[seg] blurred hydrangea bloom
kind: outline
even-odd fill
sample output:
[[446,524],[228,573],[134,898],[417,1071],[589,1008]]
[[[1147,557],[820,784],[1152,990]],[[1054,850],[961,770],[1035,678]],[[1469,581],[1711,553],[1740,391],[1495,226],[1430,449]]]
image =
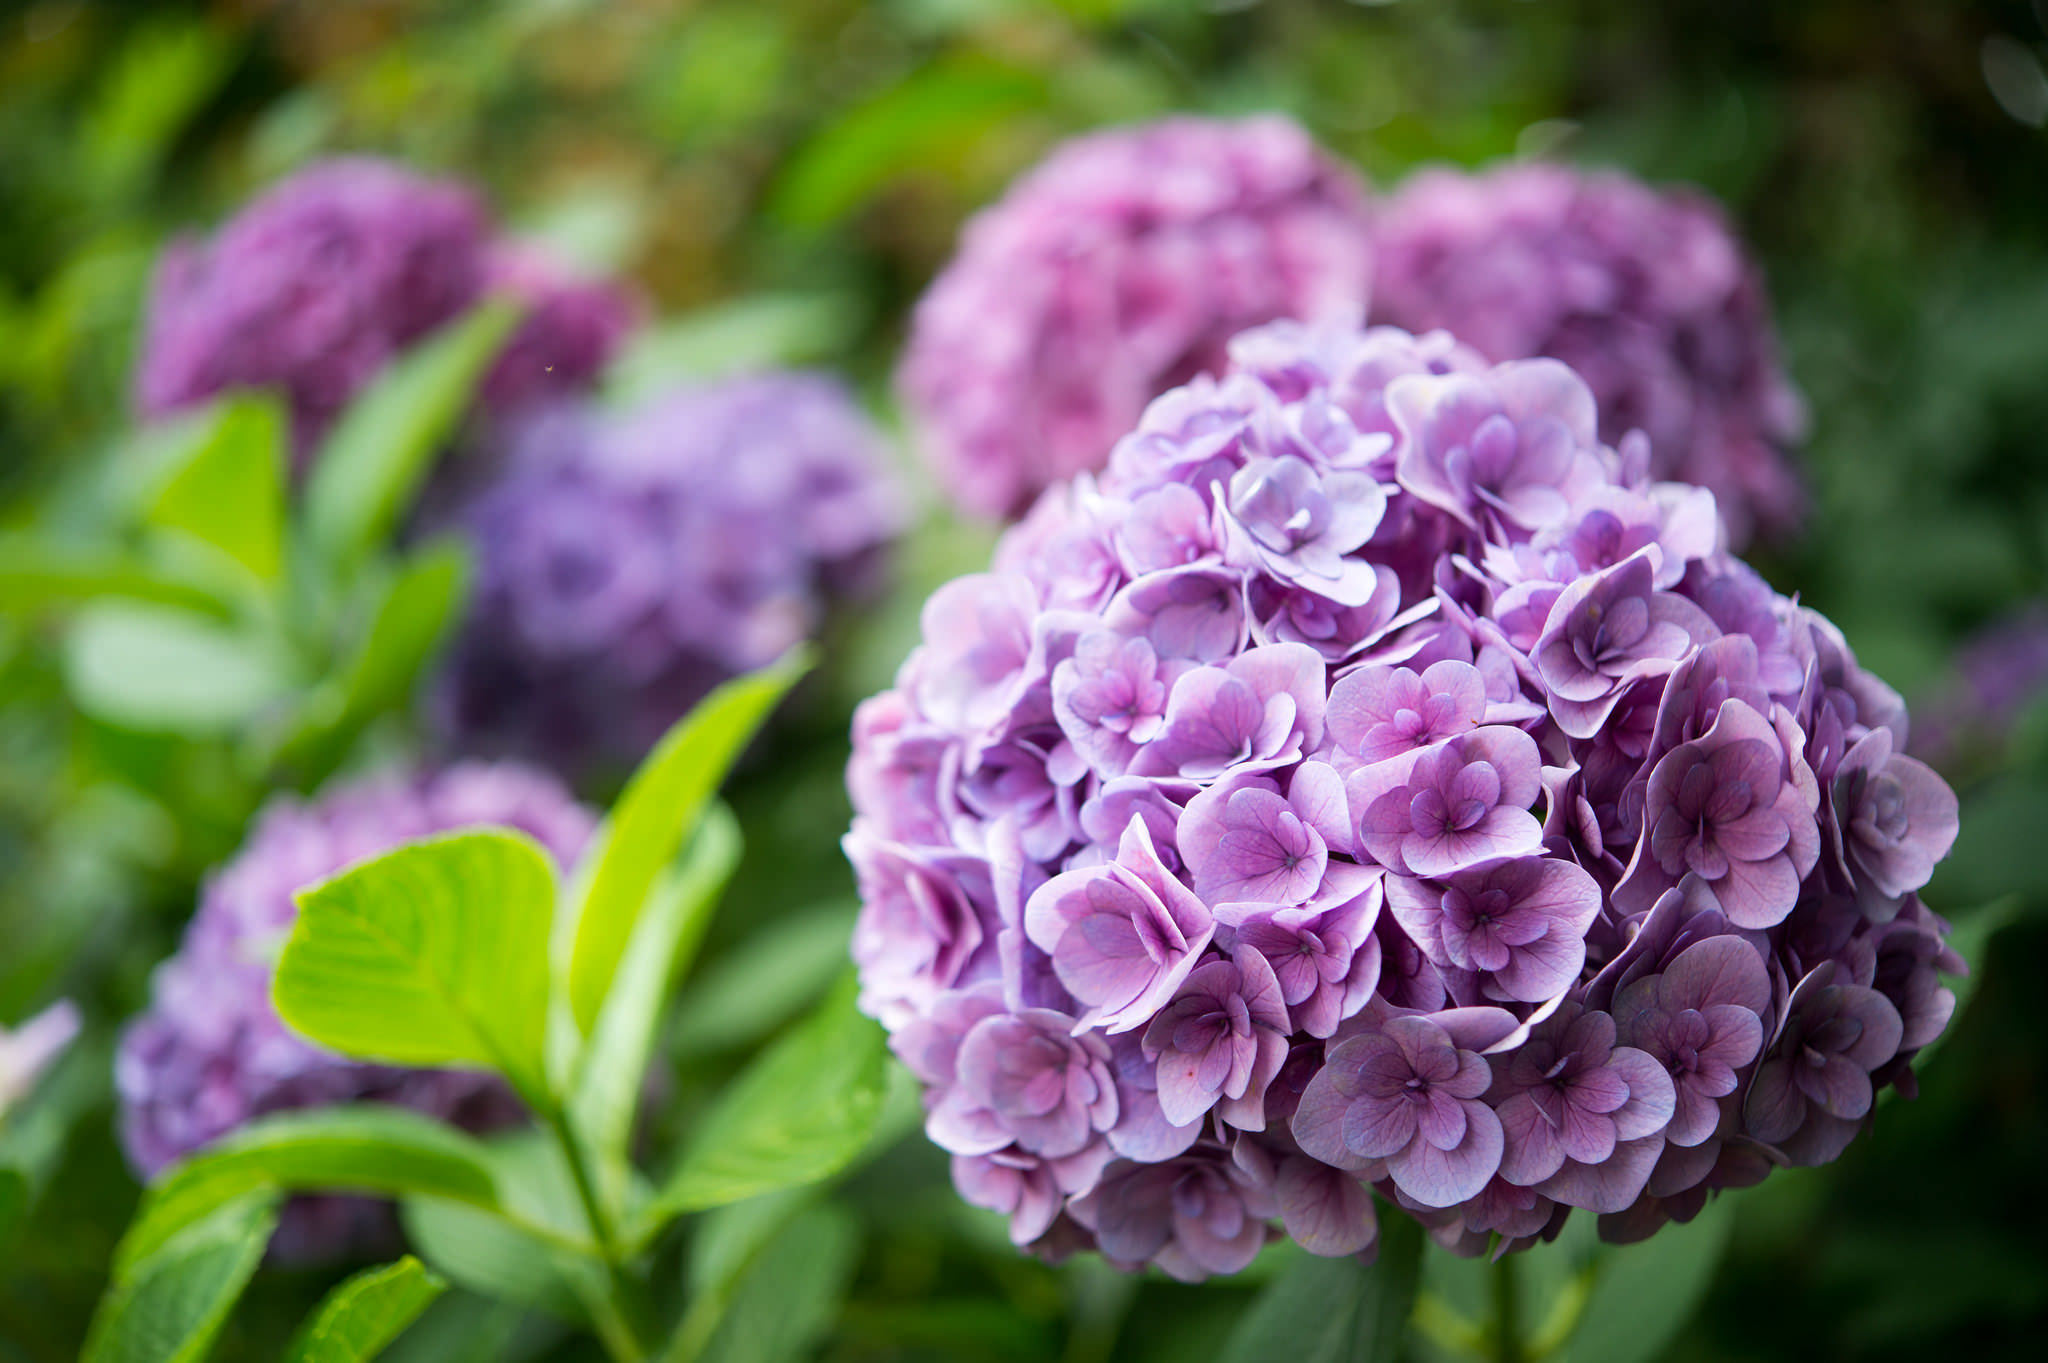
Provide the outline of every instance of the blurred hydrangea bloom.
[[958,504],[980,515],[1015,515],[1051,482],[1101,466],[1111,447],[1157,393],[1221,364],[1227,339],[1247,326],[1280,318],[1359,320],[1372,276],[1366,198],[1355,178],[1286,118],[1266,116],[1233,121],[1183,117],[1080,137],[1064,145],[965,227],[959,251],[917,308],[898,383],[930,459]]
[[1963,968],[1917,894],[1958,832],[1957,800],[1930,768],[1900,752],[1906,712],[1823,618],[1778,594],[1724,548],[1711,492],[1660,480],[1600,440],[1593,391],[1550,358],[1492,365],[1446,335],[1276,324],[1237,337],[1223,378],[1201,377],[1153,402],[1102,475],[1050,491],[1000,545],[992,572],[949,582],[925,606],[923,644],[855,718],[849,853],[865,901],[853,941],[864,1001],[927,1088],[928,1126],[968,1200],[1009,1214],[1014,1240],[1050,1252],[1092,1241],[1112,1260],[1193,1278],[1243,1268],[1276,1222],[1313,1253],[1357,1254],[1376,1244],[1375,1193],[1461,1253],[1528,1245],[1582,1208],[1610,1239],[1634,1239],[1779,1165],[1833,1159],[1954,1009],[1938,975]]
[[[156,970],[150,1008],[127,1027],[115,1059],[122,1139],[131,1163],[145,1178],[268,1112],[366,1100],[403,1105],[478,1131],[520,1121],[525,1110],[498,1078],[477,1072],[405,1069],[360,1063],[334,1055],[290,1030],[271,1006],[269,990],[276,957],[297,915],[294,893],[411,839],[480,824],[505,825],[531,834],[565,868],[577,857],[596,822],[551,776],[511,764],[468,763],[429,774],[388,773],[334,788],[309,803],[283,796],[264,809],[242,851],[210,876],[179,951]],[[359,1247],[389,1227],[384,1208],[355,1198],[311,1198],[294,1201],[280,1225],[275,1252],[292,1258],[321,1257]]]
[[352,397],[394,356],[493,292],[524,301],[530,313],[485,382],[484,401],[497,411],[587,387],[635,319],[634,303],[609,285],[577,280],[529,248],[498,242],[480,200],[464,186],[428,179],[381,160],[351,157],[317,163],[264,192],[205,241],[185,240],[168,247],[158,265],[146,312],[136,391],[142,414],[159,417],[237,388],[280,389],[291,407],[295,451],[304,459]]
[[44,1072],[57,1061],[77,1036],[82,1021],[75,1005],[67,999],[56,1002],[14,1028],[0,1027],[0,1118],[31,1092]]
[[1921,702],[1922,717],[1912,730],[1913,754],[1945,770],[1975,754],[1998,748],[2031,708],[2048,695],[2048,604],[2036,602],[1979,633],[1955,654],[1947,680]]
[[819,374],[765,373],[677,391],[620,415],[580,406],[559,406],[515,423],[503,476],[479,495],[465,518],[478,552],[478,584],[437,707],[456,747],[536,755],[567,771],[634,760],[715,683],[767,664],[817,629],[832,601],[859,597],[877,585],[887,548],[903,524],[904,507],[877,431],[842,386]]
[[1553,164],[1518,164],[1475,175],[1437,169],[1416,174],[1387,201],[1377,223],[1373,319],[1418,331],[1445,328],[1495,362],[1549,355],[1571,365],[1597,396],[1601,437],[1612,444],[1638,428],[1649,438],[1653,475],[1711,488],[1737,548],[1755,532],[1784,532],[1803,514],[1803,490],[1783,451],[1802,434],[1804,409],[1781,368],[1762,280],[1716,208],[1699,194],[1653,189],[1618,173],[1588,173]]

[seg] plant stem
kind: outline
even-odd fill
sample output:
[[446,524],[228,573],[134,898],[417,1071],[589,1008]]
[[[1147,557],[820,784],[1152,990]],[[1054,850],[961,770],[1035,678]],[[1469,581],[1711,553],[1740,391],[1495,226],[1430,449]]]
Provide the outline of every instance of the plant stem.
[[1522,1347],[1519,1326],[1519,1306],[1515,1255],[1505,1254],[1494,1262],[1491,1276],[1493,1305],[1493,1358],[1496,1363],[1524,1363],[1525,1356]]
[[598,1191],[580,1142],[565,1110],[558,1104],[549,1104],[544,1115],[562,1151],[605,1272],[607,1290],[593,1306],[593,1321],[608,1352],[619,1363],[644,1363],[649,1354],[641,1332],[635,1325],[637,1291],[628,1275],[615,1226]]

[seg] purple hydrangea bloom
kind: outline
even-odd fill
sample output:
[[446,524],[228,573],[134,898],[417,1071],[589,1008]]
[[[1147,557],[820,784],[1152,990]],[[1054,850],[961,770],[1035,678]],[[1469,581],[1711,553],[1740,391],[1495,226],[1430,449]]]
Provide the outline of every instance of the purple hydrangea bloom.
[[715,683],[766,664],[819,628],[831,604],[866,591],[905,514],[875,431],[840,385],[819,375],[767,373],[679,391],[619,415],[581,407],[554,407],[512,424],[503,475],[479,493],[462,518],[479,556],[474,600],[444,681],[438,709],[447,739],[458,749],[535,755],[571,772],[632,762]]
[[1353,176],[1283,117],[1265,116],[1235,121],[1183,117],[1085,136],[1063,146],[966,227],[958,253],[918,306],[898,383],[936,469],[960,505],[984,515],[1016,514],[1048,484],[1100,465],[1153,397],[1198,373],[1220,369],[1229,337],[1250,325],[1284,317],[1359,320],[1372,272],[1364,192]]
[[[269,1112],[363,1100],[399,1104],[478,1131],[521,1121],[524,1111],[500,1080],[480,1072],[410,1070],[345,1060],[291,1032],[270,1005],[274,959],[296,919],[295,893],[355,863],[413,839],[479,824],[511,826],[532,836],[566,869],[594,830],[595,816],[543,773],[508,764],[459,764],[429,775],[387,774],[331,789],[309,804],[284,796],[265,808],[240,853],[209,876],[179,952],[157,968],[150,1007],[123,1034],[115,1063],[122,1140],[132,1165],[146,1177]],[[333,1255],[389,1229],[381,1208],[354,1200],[317,1199],[295,1204],[279,1229],[278,1252],[296,1257]]]
[[1952,770],[1972,758],[1999,751],[2015,726],[2048,690],[2048,603],[2036,601],[1976,634],[1957,652],[1943,683],[1917,701],[1909,751],[1941,770]]
[[1389,1207],[1464,1254],[1524,1248],[1586,1211],[1610,1239],[1638,1238],[1786,1162],[1830,1159],[1857,1132],[1882,1086],[1913,1092],[1912,1061],[1953,1014],[1946,926],[1917,897],[1957,833],[1953,796],[1928,767],[1900,754],[1906,711],[1833,629],[1729,555],[1711,492],[1650,480],[1640,442],[1606,446],[1589,388],[1558,362],[1488,365],[1447,337],[1281,324],[1238,337],[1231,367],[1155,400],[1101,473],[1048,493],[999,545],[992,571],[948,583],[925,606],[923,644],[854,721],[852,855],[865,901],[854,941],[864,1000],[926,1086],[931,1136],[951,1151],[963,1196],[1009,1215],[1013,1240],[1050,1255],[1094,1243],[1114,1262],[1195,1276],[1240,1268],[1277,1224],[1312,1253],[1367,1253]]
[[1415,174],[1389,199],[1375,224],[1374,318],[1416,331],[1444,327],[1495,362],[1548,355],[1573,367],[1598,401],[1601,435],[1614,443],[1637,428],[1647,434],[1654,476],[1703,485],[1713,491],[1738,545],[1756,528],[1780,533],[1798,524],[1805,499],[1784,451],[1803,433],[1803,410],[1781,367],[1761,279],[1715,206],[1697,193],[1657,190],[1617,173],[1580,171],[1553,164],[1520,164],[1474,175],[1438,169]]
[[184,240],[168,248],[159,262],[148,305],[136,382],[137,404],[145,416],[163,416],[236,388],[278,389],[289,402],[295,452],[304,460],[352,397],[397,354],[494,292],[520,299],[531,311],[483,384],[484,405],[495,413],[588,387],[636,319],[635,303],[612,285],[571,280],[534,249],[496,242],[480,200],[464,186],[422,178],[392,163],[354,156],[321,162],[270,188],[205,241]]

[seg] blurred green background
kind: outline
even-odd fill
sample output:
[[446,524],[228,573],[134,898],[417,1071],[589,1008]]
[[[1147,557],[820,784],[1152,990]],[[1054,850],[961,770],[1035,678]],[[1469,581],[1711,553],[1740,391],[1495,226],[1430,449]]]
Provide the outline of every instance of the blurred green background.
[[[0,9],[0,531],[89,521],[124,418],[138,304],[154,253],[172,232],[211,225],[259,185],[319,154],[367,149],[482,183],[516,227],[637,280],[666,321],[615,382],[753,361],[821,362],[850,374],[882,410],[907,307],[949,252],[960,220],[1065,135],[1170,111],[1286,110],[1384,186],[1420,163],[1552,154],[1698,184],[1721,198],[1765,264],[1791,369],[1813,413],[1803,465],[1815,502],[1806,536],[1758,557],[1768,577],[1837,620],[1868,665],[1913,697],[1939,684],[1960,640],[2048,590],[2048,6],[2040,0],[1501,0],[1211,0],[503,0],[50,0]],[[1924,1070],[1920,1100],[1885,1105],[1872,1132],[1831,1169],[1786,1172],[1736,1199],[1733,1230],[1700,1312],[1668,1344],[1677,1359],[2034,1358],[2048,1317],[2048,1028],[2029,961],[2048,959],[2048,709],[2038,705],[2007,741],[1947,772],[1964,795],[1964,834],[1927,898],[1955,921],[1975,971],[1969,1008]],[[106,1079],[111,1026],[135,1007],[191,906],[197,876],[241,838],[234,799],[207,806],[208,771],[166,772],[170,751],[83,719],[66,702],[45,624],[0,617],[0,1022],[62,992],[80,999],[95,1025],[10,1141],[48,1145],[52,1182],[0,1249],[0,1360],[69,1358],[137,1192],[112,1143]],[[1056,1270],[1013,1256],[990,1219],[957,1204],[937,1154],[913,1137],[843,1186],[815,1254],[789,1267],[810,1289],[797,1343],[830,1359],[1208,1359],[1250,1287],[1124,1280],[1088,1262]],[[911,543],[896,599],[853,648],[839,685],[782,734],[735,791],[751,855],[716,928],[728,997],[814,996],[838,959],[811,905],[851,896],[838,845],[847,704],[889,674],[924,591],[986,552],[985,535],[936,524]],[[437,1308],[407,1358],[569,1357],[560,1336],[457,1299]],[[266,1273],[217,1356],[268,1359],[327,1277]],[[680,1093],[713,1071],[738,1034],[685,1053]]]

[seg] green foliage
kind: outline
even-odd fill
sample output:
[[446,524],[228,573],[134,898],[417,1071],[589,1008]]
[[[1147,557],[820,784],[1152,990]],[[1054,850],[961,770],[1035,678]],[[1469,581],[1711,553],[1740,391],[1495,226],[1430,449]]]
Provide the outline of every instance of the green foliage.
[[1256,1363],[1260,1360],[1283,1359],[1291,1363],[1372,1363],[1395,1356],[1406,1332],[1418,1280],[1422,1247],[1421,1230],[1409,1217],[1392,1212],[1380,1218],[1380,1243],[1376,1263],[1364,1266],[1354,1258],[1320,1258],[1299,1253],[1258,1296],[1241,1319],[1220,1356],[1224,1363]]
[[1559,1357],[1571,1363],[1646,1363],[1661,1356],[1697,1311],[1729,1237],[1734,1207],[1731,1197],[1717,1196],[1690,1224],[1668,1226],[1642,1244],[1618,1248],[1601,1256],[1577,1327],[1565,1342]]
[[789,1363],[810,1356],[832,1323],[855,1268],[860,1231],[849,1213],[831,1205],[816,1205],[799,1212],[759,1253],[739,1280],[719,1327],[698,1356],[710,1363]]
[[190,1226],[151,1255],[119,1270],[94,1319],[83,1350],[83,1363],[196,1363],[205,1357],[237,1299],[255,1271],[276,1220],[274,1199],[256,1194],[216,1208],[208,1219]]
[[671,1217],[822,1179],[845,1167],[865,1147],[881,1112],[886,1054],[881,1029],[855,1011],[855,985],[849,976],[815,1013],[757,1059],[699,1123],[678,1165],[638,1220],[638,1238],[645,1238]]
[[278,962],[272,994],[280,1015],[308,1038],[351,1056],[416,1066],[474,1066],[494,1069],[537,1104],[545,1094],[544,1043],[549,984],[546,948],[553,911],[554,874],[545,851],[523,834],[500,830],[459,833],[415,843],[363,863],[299,895],[300,913]]
[[227,1202],[254,1197],[272,1200],[288,1192],[341,1190],[374,1194],[426,1194],[492,1209],[500,1207],[497,1179],[485,1148],[472,1137],[405,1109],[380,1105],[285,1112],[249,1124],[166,1172],[150,1189],[115,1258],[117,1278],[129,1275]]
[[807,653],[798,649],[769,667],[720,686],[665,736],[635,773],[595,842],[584,890],[576,916],[568,966],[568,994],[578,1025],[586,1029],[593,1025],[655,878],[681,845],[730,768],[767,715],[811,665]]
[[467,407],[474,388],[519,320],[519,309],[507,302],[492,302],[449,324],[418,348],[386,369],[346,410],[316,456],[306,493],[306,535],[313,550],[332,570],[345,573],[368,556],[395,526]]
[[361,1271],[331,1292],[288,1351],[285,1363],[366,1363],[375,1358],[445,1290],[446,1284],[424,1269],[418,1260],[408,1255],[391,1264]]
[[241,396],[221,401],[188,428],[192,435],[161,474],[162,480],[144,511],[144,524],[184,535],[235,562],[263,584],[273,584],[281,571],[285,549],[284,448],[285,415],[275,399]]
[[274,640],[246,627],[220,624],[185,610],[106,599],[80,609],[66,640],[65,668],[71,692],[82,709],[108,724],[140,731],[206,735],[230,733],[253,722],[262,712],[286,702],[295,688],[294,670]]

